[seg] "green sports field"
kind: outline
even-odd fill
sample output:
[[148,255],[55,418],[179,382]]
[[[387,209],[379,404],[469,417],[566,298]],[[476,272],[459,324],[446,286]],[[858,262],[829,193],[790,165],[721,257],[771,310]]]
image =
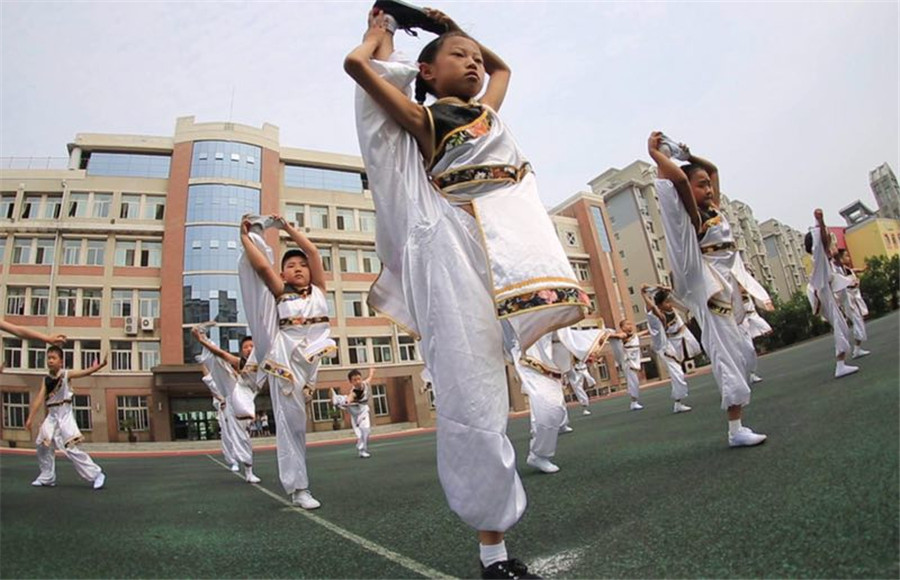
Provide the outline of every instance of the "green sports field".
[[[761,358],[759,372],[766,380],[756,387],[744,423],[770,436],[762,447],[732,450],[727,447],[725,419],[711,375],[691,379],[690,414],[673,415],[667,387],[645,391],[645,411],[629,412],[626,398],[619,397],[593,402],[591,417],[570,408],[574,432],[561,437],[556,460],[563,470],[554,475],[539,474],[523,464],[528,442],[528,418],[513,419],[509,429],[530,503],[523,520],[506,536],[510,552],[547,577],[898,577],[898,438],[898,317],[894,315],[869,323],[871,356],[860,360],[861,373],[837,381],[833,380],[833,345],[829,336]],[[29,485],[38,472],[34,456],[0,455],[0,575],[4,578],[175,577],[206,578],[240,577],[381,578],[436,576],[473,577],[478,571],[476,536],[448,510],[437,480],[433,433],[372,441],[370,460],[359,460],[352,444],[310,448],[308,460],[313,492],[324,506],[311,514],[288,507],[278,483],[274,452],[257,453],[256,471],[263,481],[259,487],[246,484],[224,468],[219,455],[153,458],[97,458],[108,475],[106,489],[94,493],[63,457],[57,460],[58,486],[36,489]]]

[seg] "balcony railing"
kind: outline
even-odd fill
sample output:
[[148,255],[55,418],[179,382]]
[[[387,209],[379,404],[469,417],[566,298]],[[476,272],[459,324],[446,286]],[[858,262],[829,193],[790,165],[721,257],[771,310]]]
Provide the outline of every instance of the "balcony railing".
[[68,169],[69,157],[0,157],[0,170],[51,170]]

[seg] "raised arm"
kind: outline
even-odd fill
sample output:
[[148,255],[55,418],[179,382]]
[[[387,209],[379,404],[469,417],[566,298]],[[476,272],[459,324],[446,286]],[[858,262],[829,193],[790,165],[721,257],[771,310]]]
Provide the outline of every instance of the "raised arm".
[[361,44],[344,59],[344,71],[384,109],[386,113],[415,138],[425,159],[431,158],[433,146],[430,125],[424,107],[410,100],[402,91],[380,76],[372,66],[370,61],[376,56],[384,56],[383,43],[392,42],[391,33],[385,28],[385,15],[376,8],[369,12],[368,27]]
[[224,360],[225,361],[236,370],[239,370],[240,362],[240,358],[222,349],[210,340],[200,331],[198,327],[194,327],[191,332],[191,333],[197,341],[214,355]]
[[37,396],[31,405],[28,416],[25,423],[25,428],[30,431],[32,427],[33,420],[38,410],[43,404],[46,397],[46,386],[42,383]]
[[821,209],[816,209],[814,212],[814,217],[819,230],[822,246],[825,251],[827,256],[832,257],[831,241],[831,237],[826,225],[825,225],[823,213]]
[[[485,73],[489,76],[487,87],[480,101],[490,107],[495,111],[499,111],[506,96],[511,76],[511,69],[498,55],[467,34],[469,38],[477,44],[482,55]],[[425,12],[432,19],[445,25],[448,31],[464,32],[450,17],[438,10],[426,8]]]
[[0,319],[0,330],[10,333],[20,338],[32,340],[38,340],[61,347],[63,347],[67,341],[67,337],[61,334],[49,335],[40,332],[26,327],[17,325]]
[[108,361],[107,357],[105,355],[102,361],[96,363],[87,369],[77,370],[72,370],[68,371],[68,376],[69,380],[81,378],[94,374],[107,365]]
[[713,200],[716,206],[719,206],[721,197],[718,170],[716,166],[711,162],[703,158],[694,155],[690,152],[690,148],[685,144],[682,143],[678,145],[688,154],[688,159],[689,163],[698,165],[706,171],[710,178],[713,191]]
[[375,368],[374,366],[369,368],[367,378],[366,376],[365,382],[371,382],[373,379],[375,375]]
[[651,312],[658,318],[661,320],[664,320],[664,318],[652,299],[650,298],[649,293],[650,285],[645,283],[641,287],[641,295],[644,301],[647,310]]
[[317,247],[311,242],[305,234],[301,232],[290,223],[285,220],[280,216],[275,216],[283,224],[282,229],[288,234],[291,239],[307,256],[307,262],[310,272],[310,283],[318,287],[324,291],[326,289],[325,272],[320,254]]
[[251,225],[249,220],[243,219],[241,225],[241,240],[245,254],[250,264],[272,293],[277,297],[284,293],[284,283],[280,277],[261,250],[254,244],[249,235]]
[[659,149],[662,133],[655,130],[648,139],[648,150],[651,157],[658,166],[658,178],[667,179],[672,182],[695,229],[699,232],[701,221],[697,204],[690,187],[690,183],[686,175],[677,164],[663,154]]

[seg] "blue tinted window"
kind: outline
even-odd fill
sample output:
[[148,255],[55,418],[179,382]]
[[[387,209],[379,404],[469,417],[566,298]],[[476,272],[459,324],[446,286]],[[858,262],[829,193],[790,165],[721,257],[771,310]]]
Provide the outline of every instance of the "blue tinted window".
[[611,252],[611,248],[608,235],[600,208],[596,206],[591,206],[591,211],[600,240],[601,247],[603,251],[608,253]]
[[234,226],[189,226],[185,227],[184,272],[201,271],[236,271],[241,249],[239,226],[236,222]]
[[90,155],[87,168],[87,174],[97,176],[114,176],[160,178],[169,178],[170,156],[164,155],[114,153],[105,153],[95,152]]
[[190,274],[183,277],[183,323],[188,324],[195,324],[212,320],[222,323],[246,323],[245,315],[241,309],[242,305],[238,278],[236,274]]
[[260,182],[261,147],[236,142],[214,141],[198,141],[193,144],[191,171],[191,177],[215,177],[236,179],[245,181]]
[[344,171],[298,166],[284,165],[284,186],[292,187],[356,193],[363,193],[363,174],[358,172]]
[[[249,333],[247,328],[242,326],[216,326],[208,329],[208,335],[211,341],[224,350],[236,354],[239,352],[239,348],[240,340]],[[194,338],[191,334],[191,328],[183,328],[183,343],[184,363],[194,363],[201,350],[199,343]]]
[[204,184],[189,186],[188,191],[187,211],[186,222],[217,222],[238,225],[242,215],[249,213],[258,214],[260,206],[260,191],[256,189],[231,185]]

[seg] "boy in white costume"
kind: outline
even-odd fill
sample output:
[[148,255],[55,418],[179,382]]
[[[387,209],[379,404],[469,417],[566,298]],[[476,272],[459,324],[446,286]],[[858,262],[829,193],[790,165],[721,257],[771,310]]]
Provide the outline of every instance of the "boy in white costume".
[[855,343],[853,349],[852,358],[856,359],[870,354],[868,350],[862,349],[862,343],[867,340],[867,333],[864,319],[868,312],[867,305],[862,297],[859,285],[859,279],[855,270],[851,268],[850,255],[845,249],[839,249],[836,253],[834,259],[834,266],[837,273],[847,278],[850,284],[843,290],[837,293],[838,300],[851,329]]
[[44,378],[38,394],[32,405],[24,427],[30,431],[34,417],[42,404],[46,406],[46,415],[36,439],[36,453],[40,471],[39,475],[31,484],[36,487],[52,487],[56,485],[55,461],[55,448],[61,448],[72,463],[81,478],[93,483],[93,489],[98,490],[104,486],[106,477],[99,466],[93,461],[89,454],[77,446],[84,439],[76,423],[72,407],[74,394],[69,381],[94,374],[107,364],[106,358],[87,369],[81,371],[64,369],[64,355],[61,347],[53,345],[48,349],[46,357],[48,373]]
[[216,413],[216,417],[219,427],[219,432],[222,449],[223,458],[232,472],[239,472],[239,466],[235,456],[234,445],[230,426],[229,427],[226,415],[226,398],[220,386],[209,372],[209,369],[204,363],[202,381],[212,395],[212,405]]
[[564,379],[566,384],[570,387],[574,395],[582,407],[582,415],[591,415],[591,411],[589,410],[590,400],[586,390],[592,388],[596,385],[596,381],[588,370],[587,361],[581,360],[576,360],[569,371],[565,373]]
[[349,395],[341,395],[336,388],[333,398],[333,404],[338,407],[346,409],[350,415],[352,428],[357,438],[357,450],[360,458],[368,459],[372,456],[368,451],[368,441],[371,428],[369,407],[368,403],[371,395],[371,382],[374,377],[375,371],[374,367],[370,367],[367,377],[363,379],[361,373],[356,370],[348,372],[351,390]]
[[701,339],[722,397],[722,407],[728,414],[728,441],[730,447],[754,446],[764,442],[767,438],[742,425],[743,407],[750,402],[751,393],[747,378],[744,337],[737,326],[734,310],[743,309],[739,288],[744,287],[754,298],[767,296],[765,291],[742,267],[730,226],[719,210],[720,195],[718,170],[712,163],[691,154],[686,146],[682,147],[689,163],[680,167],[660,151],[663,134],[655,131],[648,139],[648,151],[658,167],[658,178],[655,185],[661,208],[668,255],[677,296],[694,315],[701,328]]
[[[478,532],[483,577],[527,576],[527,567],[507,555],[503,534],[519,520],[526,506],[525,493],[515,468],[515,452],[506,434],[509,405],[505,374],[503,326],[509,326],[524,351],[552,330],[574,324],[583,318],[589,301],[579,285],[537,192],[534,174],[499,115],[510,77],[509,67],[495,54],[461,32],[453,21],[437,11],[418,12],[426,22],[448,31],[424,47],[417,66],[393,56],[392,19],[404,26],[404,11],[391,2],[378,2],[393,18],[377,10],[371,12],[364,40],[345,60],[345,69],[359,86],[356,103],[358,136],[377,212],[376,248],[384,268],[369,294],[369,304],[421,340],[423,358],[433,378],[437,418],[438,473],[450,508]],[[410,99],[412,81],[416,80],[418,105]],[[427,91],[437,97],[436,103],[423,107]]]
[[[670,289],[662,286],[653,287],[644,283],[640,291],[645,303],[649,331],[653,349],[666,365],[672,387],[671,396],[674,401],[673,413],[689,412],[693,409],[682,402],[688,395],[688,386],[683,368],[684,362],[698,356],[701,351],[699,344],[675,308],[674,300]],[[652,292],[654,298],[649,298]]]
[[746,365],[750,384],[760,383],[763,379],[756,373],[758,366],[758,356],[755,349],[754,340],[759,337],[764,336],[772,332],[772,328],[758,312],[753,299],[747,292],[741,289],[744,319],[739,322],[738,326],[744,336],[746,352]]
[[825,225],[822,210],[817,208],[814,213],[816,224],[805,237],[806,251],[811,254],[813,266],[807,289],[807,294],[814,316],[821,316],[831,324],[835,343],[836,361],[835,378],[839,378],[858,372],[859,368],[846,364],[845,359],[851,351],[850,341],[851,336],[849,327],[835,296],[853,283],[849,278],[835,271],[832,265],[832,242],[830,233]]
[[640,401],[640,380],[637,373],[641,370],[641,360],[640,337],[649,333],[647,332],[635,333],[634,324],[628,320],[621,320],[619,326],[620,332],[613,332],[609,337],[614,356],[619,367],[626,377],[627,391],[630,398],[630,410],[638,411],[644,408]]
[[[306,463],[306,406],[316,381],[320,358],[337,348],[331,337],[325,288],[325,273],[318,250],[306,236],[279,216],[264,218],[246,215],[241,224],[241,240],[244,250],[238,265],[244,307],[254,344],[257,359],[262,361],[260,369],[268,378],[276,426],[276,442],[279,477],[283,487],[296,505],[309,510],[317,508],[322,504],[311,495]],[[285,232],[298,247],[289,249],[282,256],[279,270],[274,267],[273,253],[261,235],[266,227],[277,227]]]
[[259,483],[260,479],[252,472],[253,453],[249,430],[249,422],[255,418],[255,398],[257,391],[258,367],[254,361],[252,336],[244,336],[240,341],[241,355],[235,356],[222,349],[209,340],[198,326],[192,330],[193,337],[204,347],[197,359],[206,369],[222,399],[218,403],[224,423],[220,421],[223,437],[223,447],[227,435],[230,445],[230,453],[232,457],[232,471],[238,471],[234,468],[239,463],[245,467],[245,480],[249,483]]

